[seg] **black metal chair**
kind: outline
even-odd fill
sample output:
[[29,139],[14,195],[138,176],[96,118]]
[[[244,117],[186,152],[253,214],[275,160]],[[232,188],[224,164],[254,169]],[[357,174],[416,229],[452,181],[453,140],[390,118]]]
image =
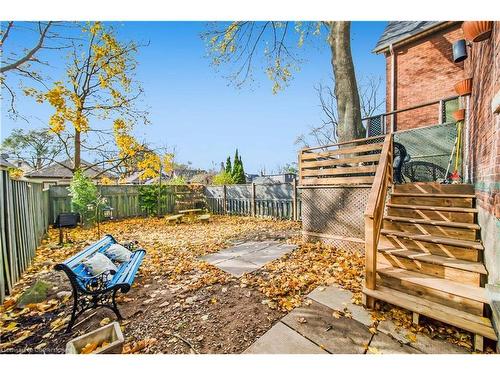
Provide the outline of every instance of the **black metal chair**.
[[405,147],[401,144],[397,142],[393,142],[393,180],[395,184],[402,184],[406,182],[403,173],[403,168],[404,164],[410,160],[410,157],[407,152]]
[[432,181],[442,182],[446,180],[446,170],[442,167],[436,164],[430,162],[422,161],[412,161],[404,165],[403,172],[404,176],[408,178],[412,182],[434,182]]

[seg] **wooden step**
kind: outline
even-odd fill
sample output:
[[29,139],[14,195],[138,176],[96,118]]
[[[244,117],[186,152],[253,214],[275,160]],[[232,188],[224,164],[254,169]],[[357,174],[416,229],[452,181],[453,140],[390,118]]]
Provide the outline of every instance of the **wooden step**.
[[439,236],[418,234],[414,234],[406,232],[392,230],[386,229],[382,229],[381,234],[388,236],[393,236],[406,238],[414,240],[439,244],[468,248],[480,250],[484,249],[482,244],[477,241],[464,240],[448,238]]
[[391,254],[399,257],[403,257],[409,259],[417,260],[428,263],[438,265],[454,268],[486,275],[487,271],[484,266],[481,262],[474,262],[462,260],[455,259],[446,257],[434,255],[422,252],[403,249],[382,249],[378,251],[388,254]]
[[405,236],[380,235],[379,248],[385,248],[400,249],[413,250],[446,257],[449,258],[467,260],[472,262],[476,262],[483,258],[481,250],[459,246],[441,244],[410,239]]
[[387,214],[391,216],[418,218],[432,220],[468,223],[474,223],[478,211],[474,208],[456,207],[449,207],[417,205],[412,205],[389,203],[387,205]]
[[475,196],[471,194],[453,194],[425,193],[426,194],[418,193],[400,193],[392,192],[389,203],[396,204],[428,206],[453,207],[461,207],[472,208],[475,203]]
[[436,193],[459,194],[474,194],[474,186],[470,184],[443,184],[432,182],[418,182],[414,183],[396,184],[393,188],[395,192],[408,193],[408,192],[427,193]]
[[481,275],[488,274],[482,263],[450,258],[412,250],[402,249],[379,249],[380,256],[378,259],[379,263],[385,265],[402,268],[408,270],[463,283],[472,286],[481,286]]
[[461,283],[441,278],[390,266],[378,265],[377,272],[380,278],[381,285],[387,286],[398,290],[458,309],[480,316],[483,316],[484,304],[488,303],[484,288],[475,286],[465,285]]
[[463,194],[443,193],[432,193],[410,192],[406,192],[402,193],[398,192],[394,192],[390,195],[393,196],[415,197],[443,198],[475,198],[475,194]]
[[416,205],[412,205],[396,204],[388,203],[387,205],[388,207],[403,208],[415,210],[423,209],[425,210],[440,211],[459,212],[476,213],[479,211],[475,208],[457,207],[446,207],[436,206]]
[[497,337],[489,319],[464,312],[459,309],[455,309],[444,305],[420,298],[413,295],[382,286],[377,286],[377,290],[371,290],[364,287],[363,293],[374,298],[403,308],[443,322],[465,330],[488,338],[497,341]]
[[478,232],[480,228],[477,224],[469,223],[457,223],[442,221],[401,217],[397,216],[385,216],[383,228],[386,229],[396,230],[418,234],[427,234],[458,239],[475,240],[478,238]]
[[480,230],[480,226],[478,224],[470,223],[453,222],[434,220],[421,219],[413,218],[409,218],[394,216],[384,216],[384,219],[395,221],[411,223],[420,224],[432,225],[437,226],[443,226],[457,228],[477,230]]
[[445,292],[464,298],[487,304],[490,302],[487,300],[485,289],[480,287],[470,287],[459,283],[414,272],[392,267],[385,267],[387,268],[382,268],[377,272],[393,277],[429,288]]

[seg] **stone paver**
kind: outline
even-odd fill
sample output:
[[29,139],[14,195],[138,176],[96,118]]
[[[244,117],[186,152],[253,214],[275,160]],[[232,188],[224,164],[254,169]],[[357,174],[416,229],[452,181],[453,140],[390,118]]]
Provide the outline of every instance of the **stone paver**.
[[[390,320],[380,322],[377,328],[379,333],[374,337],[374,345],[383,339],[381,334],[395,341],[418,350],[423,353],[436,354],[461,354],[470,353],[465,349],[442,340],[434,340],[423,334],[416,333],[416,341],[413,341],[408,338],[409,331],[403,328],[397,326]],[[370,312],[362,306],[351,304],[352,293],[335,285],[326,287],[318,287],[308,295],[309,298],[333,309],[342,311],[346,307],[351,313],[353,318],[367,326],[372,324]]]
[[370,312],[366,310],[363,306],[353,304],[351,301],[352,297],[352,293],[346,290],[340,288],[334,285],[324,287],[319,287],[312,291],[308,296],[311,299],[331,308],[332,309],[342,311],[346,308],[351,312],[353,318],[365,325],[370,326],[372,323]]
[[249,273],[254,271],[260,267],[254,264],[247,261],[239,260],[239,258],[232,258],[225,261],[215,264],[219,268],[224,271],[232,275],[237,277],[241,277],[245,273]]
[[280,322],[278,322],[267,332],[247,349],[243,354],[326,354],[328,353],[310,341],[306,338],[284,324]]
[[282,319],[282,322],[329,352],[335,354],[363,354],[366,350],[371,339],[372,335],[366,326],[352,319],[343,317],[337,318],[333,317],[333,310],[323,305],[313,301],[309,306],[303,306],[295,309]]
[[264,265],[294,250],[297,246],[295,245],[283,244],[276,241],[253,241],[238,244],[228,249],[223,250],[217,253],[206,255],[202,259],[237,277],[241,277],[245,273],[252,272],[260,268]]
[[366,354],[423,354],[422,352],[408,345],[401,343],[387,335],[379,332],[373,336]]
[[[423,334],[416,334],[416,339],[410,340],[409,331],[403,328],[399,328],[391,321],[381,321],[375,334],[369,331],[372,321],[370,313],[362,307],[351,302],[352,293],[335,285],[325,287],[318,287],[308,295],[311,304],[294,309],[269,331],[252,345],[246,352],[251,353],[311,353],[311,345],[316,346],[316,350],[336,354],[340,353],[375,354],[459,354],[470,353],[465,349],[441,340],[434,340]],[[345,311],[351,311],[352,319],[344,317],[337,318],[333,316],[334,310]]]

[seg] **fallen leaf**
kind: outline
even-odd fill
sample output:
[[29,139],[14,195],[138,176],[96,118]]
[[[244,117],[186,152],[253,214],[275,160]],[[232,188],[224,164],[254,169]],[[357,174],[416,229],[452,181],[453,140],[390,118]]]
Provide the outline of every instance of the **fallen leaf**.
[[111,321],[109,317],[105,317],[107,318],[103,318],[100,322],[101,323],[99,323],[101,327],[106,325],[110,323],[110,321]]
[[368,348],[368,352],[372,354],[378,354],[379,352],[379,351],[376,347],[370,346]]

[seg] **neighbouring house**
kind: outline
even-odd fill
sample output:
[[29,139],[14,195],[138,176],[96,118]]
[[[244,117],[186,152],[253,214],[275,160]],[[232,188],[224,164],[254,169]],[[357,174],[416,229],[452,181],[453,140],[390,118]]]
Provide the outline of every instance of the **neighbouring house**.
[[296,178],[296,174],[292,173],[282,173],[284,174],[262,175],[258,175],[255,177],[250,181],[251,183],[263,185],[264,184],[275,184],[292,183],[294,182]]
[[8,161],[8,155],[6,154],[0,154],[0,168],[3,170],[7,170],[12,168],[16,168],[16,166],[12,163]]
[[1,153],[1,159],[3,160],[4,164],[5,162],[10,164],[10,168],[15,168],[20,170],[25,174],[32,171],[33,169],[29,164],[24,161],[25,160],[12,158],[8,155],[10,154],[3,153],[2,155]]
[[205,173],[199,173],[190,178],[187,182],[191,184],[199,184],[208,185],[212,184],[213,179],[216,174],[215,172],[207,172]]
[[[59,163],[54,163],[42,169],[30,172],[25,174],[25,177],[31,181],[43,183],[45,189],[53,185],[69,185],[73,176],[73,174],[70,169],[73,162],[69,159],[68,159]],[[91,178],[96,182],[99,182],[103,176],[113,180],[117,179],[115,175],[109,171],[105,171],[101,168],[97,166],[92,166],[93,164],[82,159],[81,165],[85,175]],[[84,168],[91,166],[90,168],[86,169]]]

